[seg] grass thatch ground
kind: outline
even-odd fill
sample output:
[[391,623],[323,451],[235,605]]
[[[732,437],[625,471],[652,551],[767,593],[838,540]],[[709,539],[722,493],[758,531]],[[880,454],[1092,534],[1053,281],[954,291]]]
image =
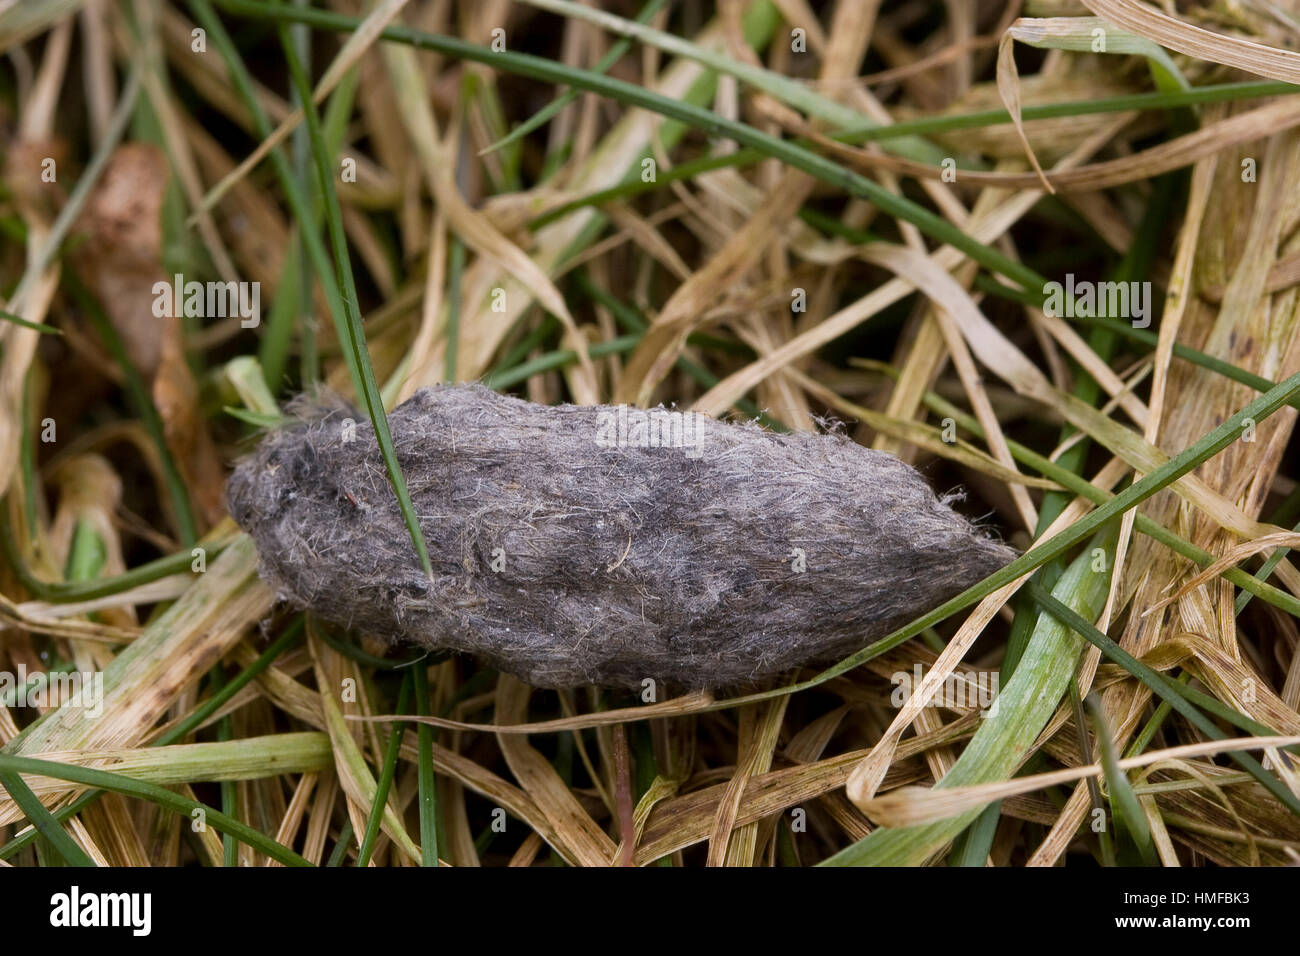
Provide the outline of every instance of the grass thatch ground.
[[[1300,577],[1286,550],[1300,542],[1300,473],[1290,440],[1300,393],[1300,199],[1300,14],[1287,2],[1088,0],[721,0],[717,3],[531,0],[3,0],[0,4],[0,305],[0,824],[4,863],[498,865],[1112,864],[1275,865],[1300,862],[1300,773],[1286,750],[1300,743]],[[432,663],[275,605],[222,502],[227,467],[296,392],[324,381],[376,417],[423,385],[476,378],[539,402],[665,402],[795,430],[836,416],[859,442],[900,455],[1024,553],[1011,567],[840,664],[740,698],[534,691],[465,657]],[[260,323],[157,306],[172,277],[258,284]],[[46,674],[89,674],[85,688]]]

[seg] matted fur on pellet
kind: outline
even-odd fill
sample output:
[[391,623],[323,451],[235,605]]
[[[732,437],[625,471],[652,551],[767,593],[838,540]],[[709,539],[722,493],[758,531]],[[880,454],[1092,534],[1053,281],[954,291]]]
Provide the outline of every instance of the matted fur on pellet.
[[775,434],[756,425],[722,423],[700,415],[599,406],[541,406],[477,386],[443,386],[422,390],[389,415],[390,429],[433,565],[433,580],[423,572],[386,473],[372,428],[364,416],[342,405],[298,404],[293,424],[274,430],[237,467],[227,489],[230,513],[256,542],[261,575],[280,595],[336,624],[393,640],[473,654],[538,687],[640,686],[647,678],[689,690],[754,684],[794,668],[838,659],[925,612],[1013,559],[1014,552],[982,533],[935,496],[915,470],[888,454],[867,449],[838,434]]

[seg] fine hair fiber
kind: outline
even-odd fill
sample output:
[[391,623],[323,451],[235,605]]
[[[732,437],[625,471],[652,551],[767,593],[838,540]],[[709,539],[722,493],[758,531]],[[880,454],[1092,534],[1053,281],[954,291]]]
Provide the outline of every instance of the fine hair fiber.
[[272,430],[237,466],[226,491],[231,515],[256,541],[261,575],[282,597],[338,625],[388,639],[472,654],[538,687],[560,688],[588,684],[636,688],[648,679],[686,690],[752,686],[801,666],[836,661],[913,619],[1008,563],[1016,555],[939,500],[916,470],[892,456],[860,446],[841,434],[773,433],[754,424],[726,424],[700,415],[605,406],[542,406],[472,385],[425,388],[389,414],[390,431],[432,562],[433,579],[422,570],[368,419],[335,398],[296,401],[289,424]]

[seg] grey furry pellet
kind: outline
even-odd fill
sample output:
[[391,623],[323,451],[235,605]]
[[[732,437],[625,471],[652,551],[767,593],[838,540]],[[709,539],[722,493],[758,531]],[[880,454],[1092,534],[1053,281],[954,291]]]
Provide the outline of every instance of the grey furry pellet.
[[256,542],[262,575],[282,596],[336,624],[385,638],[470,653],[536,686],[557,688],[588,684],[642,688],[648,678],[681,690],[752,685],[797,667],[839,659],[911,620],[1007,563],[1015,555],[941,502],[914,469],[888,454],[866,449],[840,434],[773,433],[755,425],[722,423],[694,413],[605,406],[541,406],[472,385],[425,388],[389,415],[390,428],[433,564],[432,581],[421,568],[368,420],[346,406],[297,405],[293,424],[274,430],[236,469],[226,490],[230,512]]

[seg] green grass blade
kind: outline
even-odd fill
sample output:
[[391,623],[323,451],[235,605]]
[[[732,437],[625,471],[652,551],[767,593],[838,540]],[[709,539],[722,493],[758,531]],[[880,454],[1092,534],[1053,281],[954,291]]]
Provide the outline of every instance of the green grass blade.
[[[718,74],[728,75],[811,117],[822,120],[836,128],[870,128],[878,125],[859,111],[821,94],[808,85],[764,67],[737,60],[722,53],[707,49],[685,38],[658,30],[643,23],[633,22],[611,13],[567,0],[523,0],[528,4],[573,19],[591,23],[605,30],[656,48],[667,54],[691,60]],[[943,150],[914,136],[891,137],[891,150],[918,161],[937,163],[945,156]]]
[[448,382],[456,382],[462,308],[462,279],[466,264],[466,248],[460,237],[456,236],[451,240],[448,269],[448,314],[445,339],[444,379]]
[[0,320],[7,321],[24,328],[32,329],[45,334],[63,335],[62,330],[56,327],[42,323],[32,322],[12,313],[0,309]]
[[[1112,501],[1112,494],[1097,487],[1078,475],[1009,438],[1008,447],[1014,458],[1077,495],[1100,505]],[[1216,556],[1168,530],[1145,515],[1136,513],[1134,528],[1204,568],[1218,560]],[[1251,576],[1239,568],[1229,568],[1222,575],[1235,585],[1292,615],[1300,616],[1300,600],[1290,593],[1268,584],[1258,576]],[[941,416],[953,418],[959,426],[979,438],[984,439],[984,430],[978,421],[933,393],[928,391],[923,399],[928,408]]]
[[0,772],[0,786],[9,792],[15,803],[33,825],[35,831],[45,838],[69,866],[92,867],[96,865],[90,857],[69,835],[17,773],[10,771]]
[[955,867],[984,867],[988,859],[989,852],[996,834],[1001,814],[1001,801],[996,801],[983,809],[973,824],[964,831],[955,843],[953,852],[949,858],[949,865]]
[[[1024,659],[995,697],[995,705],[947,774],[935,785],[940,788],[957,787],[1009,778],[1026,758],[1065,695],[1082,642],[1067,626],[1047,614],[1039,613]],[[828,866],[889,865],[921,865],[977,819],[984,808],[977,807],[953,817],[922,826],[879,829],[825,861]],[[1091,619],[1100,613],[1109,592],[1110,573],[1094,571],[1091,545],[1067,567],[1054,589],[1083,618]],[[1113,556],[1115,533],[1113,528],[1091,542]]]
[[[480,151],[480,155],[485,155],[515,143],[549,121],[567,106],[577,100],[580,94],[575,90],[566,90],[545,107],[514,128],[510,133]],[[603,74],[631,48],[632,41],[625,37],[615,42],[606,53],[591,69],[596,73]],[[664,7],[668,0],[648,0],[633,22],[640,24],[648,23],[655,14]]]
[[[359,849],[357,866],[365,868],[369,864],[384,816],[384,811],[397,767],[404,727],[401,722],[395,722],[390,732],[381,771],[376,783],[375,795],[367,821],[366,829]],[[409,674],[402,682],[395,713],[402,714],[408,710],[413,681]]]
[[[731,138],[862,199],[866,199],[891,216],[908,221],[933,238],[958,249],[989,270],[1006,276],[1028,288],[1042,288],[1046,279],[1001,251],[972,238],[937,214],[808,149],[694,105],[657,94],[636,85],[530,55],[512,52],[499,52],[460,40],[402,26],[385,28],[382,38],[456,57],[494,65],[501,69],[544,82],[575,86],[616,100],[622,104],[646,109],[701,130],[711,136]],[[297,10],[241,0],[217,0],[222,8],[238,14],[289,22],[306,22],[322,29],[346,32],[358,28],[359,20],[322,11]]]
[[[47,582],[35,577],[22,561],[12,534],[7,511],[0,508],[0,549],[22,586],[38,599],[54,603],[68,603],[91,600],[123,592],[131,588],[158,580],[169,575],[191,571],[194,556],[187,550],[139,566],[114,577],[81,582]],[[209,560],[221,553],[235,539],[227,539],[205,545],[206,556]]]
[[[419,723],[416,728],[417,738],[418,806],[421,841],[422,864],[427,867],[437,867],[439,863],[439,822],[433,749],[434,729],[427,724]],[[417,716],[429,716],[429,694],[427,666],[416,666],[412,671]]]
[[[1186,690],[1134,658],[1087,620],[1031,582],[1028,586],[1033,599],[1059,620],[1074,630],[1099,649],[1106,658],[1119,665],[1147,686],[1208,737],[1215,740],[1226,739],[1227,735],[1187,700]],[[1294,814],[1300,817],[1300,800],[1276,777],[1266,771],[1260,763],[1243,752],[1233,751],[1227,754],[1251,774],[1275,797]]]
[[[1039,544],[997,572],[902,628],[794,687],[800,689],[815,686],[849,671],[898,645],[1060,555],[1096,531],[1113,518],[1134,507],[1197,467],[1239,438],[1245,417],[1261,422],[1300,393],[1300,375],[1299,371],[1259,398],[1152,472],[1047,541]],[[745,701],[763,699],[769,694],[738,698]]]
[[[227,683],[205,703],[154,741],[150,746],[162,746],[173,743],[188,735],[200,726],[214,713],[257,676],[285,651],[300,639],[303,633],[303,619],[300,615],[256,660]],[[76,815],[101,796],[103,790],[93,790],[80,795],[71,803],[53,812],[54,818],[60,822]],[[35,830],[14,839],[0,849],[0,860],[7,860],[35,838]]]
[[198,527],[187,486],[165,437],[165,427],[153,399],[151,390],[133,364],[117,331],[100,304],[80,282],[69,273],[65,280],[124,377],[124,389],[130,402],[134,407],[159,456],[181,544],[188,548],[193,546],[198,538]]
[[1121,865],[1157,866],[1159,861],[1146,817],[1126,775],[1120,767],[1109,728],[1095,695],[1089,695],[1086,705],[1095,727],[1100,751],[1100,760],[1108,787],[1113,819],[1116,827],[1117,862]]
[[259,832],[207,805],[187,798],[169,789],[151,784],[120,774],[62,763],[0,753],[0,772],[42,775],[86,786],[147,800],[163,808],[188,818],[196,810],[201,810],[208,825],[221,832],[230,834],[255,850],[287,866],[311,866],[310,862],[292,850]]
[[310,84],[299,60],[287,27],[281,24],[279,31],[290,74],[303,104],[305,118],[314,153],[321,192],[325,200],[325,217],[334,252],[336,267],[346,309],[346,319],[338,330],[341,344],[350,353],[361,378],[361,397],[371,420],[388,475],[422,568],[431,579],[433,572],[426,544],[403,475],[388,426],[382,398],[370,361],[357,302],[358,298],[348,252],[340,205],[334,186],[330,159],[325,147],[319,115],[312,99]]

